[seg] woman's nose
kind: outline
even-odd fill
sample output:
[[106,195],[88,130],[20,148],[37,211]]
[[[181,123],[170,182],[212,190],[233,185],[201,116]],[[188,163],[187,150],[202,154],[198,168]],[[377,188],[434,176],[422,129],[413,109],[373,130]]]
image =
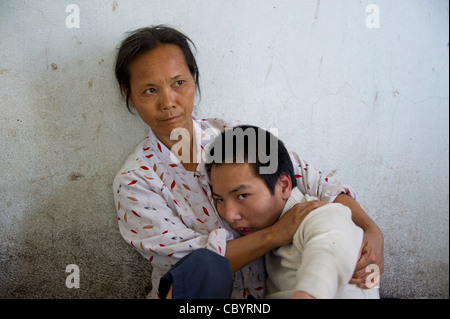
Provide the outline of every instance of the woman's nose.
[[169,89],[165,89],[167,90],[163,90],[160,95],[161,100],[160,102],[160,106],[162,110],[166,110],[174,107],[175,105],[175,101],[173,92]]

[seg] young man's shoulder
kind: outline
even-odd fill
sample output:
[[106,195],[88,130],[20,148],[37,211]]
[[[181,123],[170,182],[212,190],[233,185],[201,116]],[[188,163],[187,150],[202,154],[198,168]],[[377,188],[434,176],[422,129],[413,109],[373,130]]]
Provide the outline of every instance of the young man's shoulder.
[[239,120],[230,119],[222,118],[204,118],[202,119],[194,119],[200,126],[203,129],[212,128],[216,128],[222,131],[226,128],[230,128],[241,125],[245,124],[245,123]]

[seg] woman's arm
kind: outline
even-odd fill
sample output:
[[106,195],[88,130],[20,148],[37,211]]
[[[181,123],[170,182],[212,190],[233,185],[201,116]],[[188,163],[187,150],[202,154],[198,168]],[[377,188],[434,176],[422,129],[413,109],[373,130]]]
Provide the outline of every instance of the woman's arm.
[[384,256],[383,252],[384,240],[380,229],[368,216],[355,200],[355,192],[349,186],[342,183],[334,177],[330,176],[324,176],[321,171],[316,170],[304,161],[295,153],[291,151],[291,157],[294,167],[294,171],[297,178],[298,187],[302,193],[317,197],[320,201],[335,202],[340,203],[350,208],[352,212],[352,218],[355,224],[364,230],[363,244],[361,250],[361,257],[356,267],[351,283],[360,285],[361,287],[366,288],[366,279],[371,273],[366,271],[367,266],[373,264],[377,265],[380,277],[384,270]]
[[[374,264],[378,267],[379,272],[376,278],[380,278],[384,270],[384,254],[383,250],[384,244],[383,234],[379,228],[370,218],[356,201],[350,196],[346,194],[339,194],[334,201],[336,203],[340,203],[350,208],[352,212],[352,218],[355,224],[362,228],[364,232],[363,242],[361,250],[361,256],[356,266],[355,271],[351,280],[350,283],[358,285],[363,288],[369,288],[366,284],[367,277],[372,273],[366,270],[367,266]],[[378,283],[371,283],[372,286]]]
[[199,248],[207,248],[219,254],[223,254],[228,234],[226,229],[216,229],[208,234],[199,232],[192,228],[187,227],[181,217],[177,213],[174,207],[178,204],[167,202],[165,198],[156,191],[160,188],[158,184],[158,178],[153,170],[144,170],[147,175],[142,174],[141,169],[135,169],[123,174],[118,174],[114,180],[114,197],[118,218],[118,225],[122,237],[147,260],[162,269],[168,269],[180,259],[191,252]]
[[304,218],[313,210],[326,204],[326,203],[318,201],[311,201],[297,204],[287,212],[274,224],[270,227],[260,230],[256,232],[227,242],[225,257],[229,259],[232,271],[235,272],[268,252],[272,249],[289,244],[291,243],[294,235]]

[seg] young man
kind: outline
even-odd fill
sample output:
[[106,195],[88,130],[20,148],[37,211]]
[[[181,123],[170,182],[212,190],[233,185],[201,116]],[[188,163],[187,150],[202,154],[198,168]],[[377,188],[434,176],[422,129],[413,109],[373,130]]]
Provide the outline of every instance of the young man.
[[[302,194],[297,187],[292,163],[288,152],[281,141],[268,132],[253,126],[241,126],[224,131],[211,145],[209,155],[206,159],[212,187],[213,195],[219,215],[243,236],[271,226],[287,211],[298,203],[315,200],[317,198]],[[319,207],[307,215],[300,225],[294,237],[292,244],[275,249],[266,255],[267,285],[267,298],[379,298],[378,289],[363,289],[349,283],[359,256],[363,235],[363,231],[353,223],[350,209],[341,204],[331,203]]]

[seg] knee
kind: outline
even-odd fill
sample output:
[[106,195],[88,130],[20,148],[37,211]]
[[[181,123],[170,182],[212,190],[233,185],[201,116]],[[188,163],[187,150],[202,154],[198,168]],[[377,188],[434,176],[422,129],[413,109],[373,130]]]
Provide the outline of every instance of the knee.
[[198,249],[186,256],[175,265],[169,272],[173,282],[173,298],[178,299],[198,299],[210,298],[219,299],[230,298],[233,287],[233,282],[231,268],[228,259],[212,251],[205,249]]
[[233,284],[231,268],[228,259],[214,252],[207,249],[198,249],[192,254],[191,259],[193,260],[197,270],[201,273],[201,282],[196,283],[203,287],[204,291],[213,296],[212,298],[229,298]]
[[193,257],[207,261],[213,261],[218,260],[224,257],[208,249],[204,248],[200,248],[191,253],[191,257]]
[[231,273],[231,268],[228,259],[212,251],[205,248],[200,248],[202,249],[198,249],[191,254],[190,259],[194,261],[198,266],[200,271],[205,271],[205,275],[213,274],[217,274],[218,272],[223,273]]

